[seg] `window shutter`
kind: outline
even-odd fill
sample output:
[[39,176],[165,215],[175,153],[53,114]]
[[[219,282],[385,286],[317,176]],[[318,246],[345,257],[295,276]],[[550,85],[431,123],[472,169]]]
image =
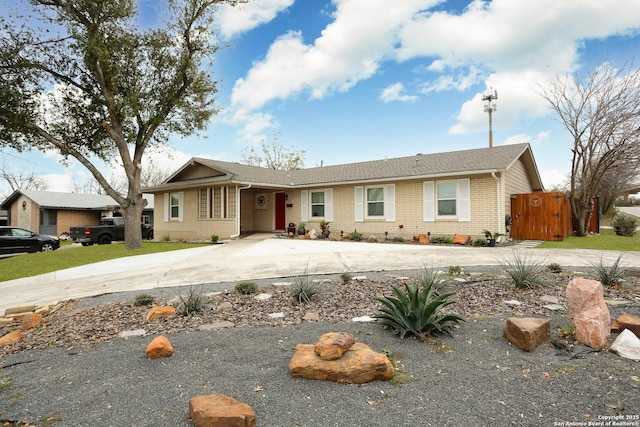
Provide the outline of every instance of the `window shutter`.
[[325,220],[329,222],[333,221],[333,189],[326,189],[324,193],[325,199]]
[[170,209],[170,205],[169,193],[164,193],[164,205],[163,209],[164,217],[164,222],[168,222],[169,221]]
[[179,205],[178,214],[178,222],[183,222],[184,212],[184,202],[183,204],[184,198],[184,193],[179,191],[178,196]]
[[471,222],[470,196],[470,179],[458,179],[457,182],[457,216],[459,222]]
[[354,189],[355,201],[354,199],[355,213],[355,222],[364,222],[364,208],[363,204],[364,190],[363,186],[355,186]]
[[428,222],[435,222],[435,198],[434,181],[424,181],[423,184],[423,221]]
[[306,223],[309,219],[309,198],[308,191],[306,190],[302,190],[301,193],[301,221]]
[[384,204],[385,222],[395,222],[395,184],[387,184],[384,188]]

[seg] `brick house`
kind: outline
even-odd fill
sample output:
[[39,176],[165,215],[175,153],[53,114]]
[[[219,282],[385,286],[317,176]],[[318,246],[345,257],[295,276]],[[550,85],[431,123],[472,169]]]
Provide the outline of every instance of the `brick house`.
[[[20,190],[15,191],[0,204],[0,208],[8,211],[8,225],[20,227],[43,234],[58,235],[68,232],[71,226],[94,225],[98,224],[101,216],[116,216],[120,206],[109,196],[103,195],[25,190]],[[153,197],[147,197],[148,204],[143,215],[143,222],[153,223]]]
[[484,229],[505,233],[505,217],[510,213],[510,195],[544,190],[529,143],[496,147],[412,156],[290,171],[283,171],[195,157],[181,167],[162,184],[144,190],[155,195],[154,229],[156,238],[207,240],[215,233],[222,239],[234,238],[244,233],[285,231],[290,223],[305,223],[307,229],[319,230],[320,221],[329,221],[331,231],[349,233],[355,230],[367,236],[409,239],[417,233],[452,236],[457,233],[480,237]]

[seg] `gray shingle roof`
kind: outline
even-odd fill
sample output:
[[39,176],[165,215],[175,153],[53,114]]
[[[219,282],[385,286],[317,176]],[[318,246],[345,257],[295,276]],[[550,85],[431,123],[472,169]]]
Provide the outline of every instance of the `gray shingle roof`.
[[[86,194],[44,191],[26,190],[19,189],[15,191],[0,205],[7,208],[22,194],[37,204],[40,208],[57,209],[84,210],[111,210],[120,205],[110,196],[106,195]],[[154,200],[153,195],[144,194],[144,198],[149,202],[145,209],[153,209]]]
[[113,198],[107,195],[85,194],[57,192],[26,190],[16,190],[20,193],[32,200],[42,208],[75,209],[90,209],[95,210],[104,209],[118,205]]
[[530,152],[530,165],[534,170],[538,182],[537,169],[528,144],[516,144],[494,147],[429,154],[420,154],[404,157],[320,167],[289,171],[283,171],[195,157],[158,188],[179,184],[175,178],[194,161],[224,174],[221,176],[195,179],[188,181],[193,184],[220,181],[229,181],[248,184],[281,186],[285,187],[298,186],[315,186],[339,183],[393,180],[409,178],[464,175],[506,170],[526,152]]

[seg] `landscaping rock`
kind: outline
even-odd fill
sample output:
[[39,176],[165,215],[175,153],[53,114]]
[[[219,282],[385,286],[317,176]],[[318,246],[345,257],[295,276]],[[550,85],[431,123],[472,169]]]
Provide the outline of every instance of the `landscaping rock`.
[[221,394],[213,394],[209,395],[199,395],[195,396],[190,400],[189,409],[190,417],[194,426],[199,427],[256,427],[255,413],[249,405],[238,401],[228,396]]
[[351,320],[354,322],[375,322],[376,320],[376,319],[370,316],[366,315],[365,316],[361,316],[352,318]]
[[205,331],[209,331],[223,329],[236,327],[234,323],[229,321],[216,321],[218,322],[214,322],[206,324],[200,325],[198,326],[198,330]]
[[35,327],[41,324],[42,320],[42,315],[40,314],[33,313],[29,313],[22,317],[21,326],[19,327],[23,330],[27,330]]
[[127,339],[131,337],[138,337],[146,335],[146,331],[143,329],[136,329],[134,330],[128,330],[120,332],[119,336],[120,338]]
[[292,376],[310,379],[334,381],[339,383],[360,384],[375,380],[389,380],[393,378],[394,372],[392,364],[385,355],[372,351],[367,345],[360,343],[355,343],[339,360],[323,360],[315,352],[315,344],[298,344],[295,352],[290,362],[289,368]]
[[24,338],[24,334],[20,331],[19,330],[15,330],[15,331],[9,333],[1,337],[0,338],[0,347],[3,346],[13,344],[23,339]]
[[153,339],[147,347],[146,351],[146,355],[148,359],[152,359],[170,357],[173,355],[174,351],[173,347],[170,342],[165,336],[161,335]]
[[240,402],[233,398],[222,394],[211,394],[209,395],[201,395],[192,397],[189,403],[189,415],[194,426],[199,427],[256,427],[256,415],[248,404]]
[[421,244],[427,244],[429,243],[429,239],[427,235],[423,234],[418,234],[413,237],[413,240]]
[[622,357],[638,361],[640,360],[640,340],[632,331],[628,329],[624,329],[618,336],[611,346],[611,350],[615,352]]
[[231,303],[226,301],[221,303],[216,308],[220,311],[224,311],[232,309],[232,307],[233,307]]
[[597,281],[578,277],[571,280],[566,289],[566,300],[569,314],[573,321],[576,329],[576,340],[593,348],[600,349],[606,345],[610,332],[610,315],[609,310],[604,300],[604,291],[601,283]]
[[176,314],[176,309],[171,306],[157,306],[150,309],[145,318],[145,322],[149,322],[162,317],[174,317]]
[[323,334],[315,345],[315,352],[322,360],[334,360],[338,359],[355,344],[355,339],[350,333],[344,332],[331,332],[329,333]]
[[503,335],[509,342],[526,351],[534,351],[540,345],[548,341],[550,336],[550,320],[541,318],[509,318],[505,325]]
[[304,315],[303,319],[307,321],[318,321],[320,317],[318,312],[308,312]]
[[616,319],[613,323],[611,327],[611,333],[619,333],[626,329],[630,330],[638,337],[640,337],[640,318],[624,313]]
[[20,306],[7,308],[5,311],[5,317],[14,317],[9,315],[19,314],[22,314],[30,312],[34,312],[36,310],[36,306],[34,305],[28,305],[24,306]]
[[472,236],[466,235],[455,234],[452,243],[454,244],[465,245],[469,244],[471,237]]

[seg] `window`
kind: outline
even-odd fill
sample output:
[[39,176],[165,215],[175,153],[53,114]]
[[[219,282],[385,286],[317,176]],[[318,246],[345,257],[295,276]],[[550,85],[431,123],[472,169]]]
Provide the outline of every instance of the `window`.
[[180,217],[181,202],[181,198],[179,193],[172,193],[170,196],[170,219],[179,219]]
[[456,216],[457,185],[456,181],[452,181],[448,182],[438,182],[436,186],[437,192],[437,216]]
[[467,222],[471,221],[471,194],[470,179],[463,179],[443,181],[423,181],[423,220],[426,222],[433,222],[438,219],[443,220],[452,220],[460,222]]
[[183,219],[183,206],[184,196],[183,192],[177,192],[175,193],[164,193],[164,221],[176,220],[182,223]]
[[320,192],[311,192],[311,217],[316,218],[325,218],[325,195],[324,191]]
[[366,211],[368,217],[384,217],[384,187],[372,187],[366,189],[366,205],[367,203]]

